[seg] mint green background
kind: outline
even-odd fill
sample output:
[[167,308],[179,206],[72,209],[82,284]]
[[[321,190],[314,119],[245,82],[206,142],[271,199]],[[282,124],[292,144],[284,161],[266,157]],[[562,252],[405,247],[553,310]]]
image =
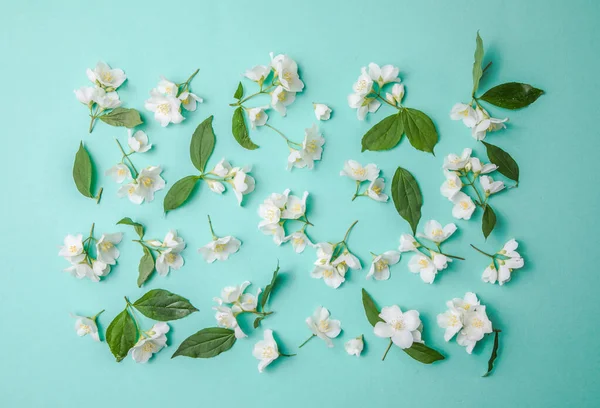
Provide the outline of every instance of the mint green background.
[[[78,1],[5,3],[0,31],[2,146],[0,317],[0,405],[5,407],[250,406],[325,407],[391,406],[500,407],[591,407],[600,404],[595,387],[599,379],[597,238],[599,190],[596,185],[598,140],[599,3],[591,1],[396,1],[160,2],[147,1]],[[534,106],[510,113],[509,129],[488,138],[512,153],[521,167],[522,181],[520,187],[492,199],[501,223],[486,244],[480,234],[479,212],[471,222],[458,221],[459,232],[444,248],[469,259],[452,264],[430,287],[408,272],[406,256],[394,267],[389,282],[365,281],[366,270],[349,273],[349,280],[337,291],[309,277],[314,251],[295,256],[290,246],[277,247],[257,230],[257,207],[268,194],[290,188],[297,194],[310,191],[311,236],[319,240],[339,240],[352,220],[360,220],[350,239],[350,246],[368,265],[370,254],[396,248],[400,234],[410,230],[392,206],[363,199],[350,203],[354,183],[338,175],[345,159],[378,163],[388,184],[398,164],[410,170],[418,179],[424,195],[423,218],[452,223],[451,206],[440,194],[442,156],[469,147],[486,156],[462,125],[447,118],[453,103],[469,98],[475,34],[479,28],[493,65],[481,88],[512,80],[527,81],[548,91]],[[100,206],[78,194],[71,179],[72,159],[82,138],[101,173],[120,158],[113,138],[126,141],[126,131],[99,123],[91,136],[87,134],[88,117],[71,91],[88,83],[84,71],[100,60],[124,69],[129,79],[119,92],[126,106],[143,110],[146,131],[155,147],[150,154],[134,158],[137,165],[162,164],[168,185],[194,171],[188,157],[189,137],[199,122],[214,113],[217,143],[211,166],[224,156],[235,164],[253,164],[258,187],[240,209],[231,192],[219,197],[203,186],[190,204],[164,218],[161,208],[166,189],[152,203],[137,206],[116,197],[117,185],[101,174],[104,195]],[[272,300],[275,312],[262,327],[274,329],[284,350],[291,352],[310,334],[303,321],[321,303],[342,321],[343,331],[332,350],[314,339],[295,358],[279,361],[259,376],[251,350],[263,331],[253,332],[229,352],[211,360],[169,359],[182,340],[201,328],[214,325],[211,300],[223,286],[249,280],[264,287],[279,257],[285,275]],[[270,51],[287,53],[298,61],[306,88],[283,121],[275,112],[271,122],[297,140],[314,121],[311,101],[329,103],[335,111],[331,121],[320,124],[327,140],[323,159],[313,171],[285,171],[286,147],[268,128],[251,133],[261,148],[249,153],[238,146],[230,135],[231,97],[244,69],[268,61]],[[412,149],[406,140],[391,152],[360,153],[360,135],[391,111],[384,107],[366,123],[359,123],[345,101],[361,67],[371,62],[398,65],[407,90],[406,105],[424,110],[433,118],[441,136],[435,157]],[[106,346],[75,335],[69,312],[92,314],[105,307],[100,323],[103,329],[124,306],[123,294],[133,299],[158,286],[187,296],[201,311],[171,325],[169,347],[143,366],[128,359],[117,365]],[[443,363],[425,367],[393,348],[383,364],[380,359],[387,343],[373,335],[360,303],[360,287],[368,288],[380,305],[396,304],[422,312],[425,341],[448,356]],[[490,337],[470,356],[454,342],[446,344],[435,321],[446,300],[474,290],[488,306],[493,324],[503,330],[499,361],[493,377],[482,379],[492,344]],[[87,232],[94,221],[98,232],[125,231],[118,267],[101,284],[77,280],[60,271],[68,265],[56,253],[65,233]],[[147,224],[148,237],[162,238],[169,228],[176,228],[188,243],[184,268],[164,278],[156,276],[141,290],[135,284],[140,250],[130,229],[113,224],[125,215]],[[207,101],[182,124],[161,129],[142,105],[161,74],[180,82],[196,68],[201,68],[192,89]],[[527,266],[504,288],[479,281],[487,260],[469,248],[469,242],[493,251],[513,236],[520,241]],[[210,239],[205,219],[210,212],[218,234],[239,236],[244,246],[228,262],[207,265],[195,251]],[[346,356],[342,343],[364,332],[368,348],[361,358]]]

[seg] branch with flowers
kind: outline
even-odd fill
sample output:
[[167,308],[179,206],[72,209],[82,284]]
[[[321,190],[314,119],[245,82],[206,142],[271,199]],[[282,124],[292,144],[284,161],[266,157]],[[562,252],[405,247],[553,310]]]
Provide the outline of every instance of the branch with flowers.
[[[264,126],[272,130],[284,140],[290,151],[288,158],[288,170],[294,167],[313,169],[315,161],[321,159],[323,149],[322,147],[325,142],[316,125],[306,129],[304,139],[301,143],[293,141],[281,131],[267,123],[269,117],[266,111],[272,108],[283,116],[287,115],[287,107],[294,102],[296,93],[303,91],[304,84],[299,77],[297,63],[288,56],[283,54],[275,56],[271,52],[271,63],[267,65],[258,65],[245,72],[244,76],[257,84],[259,88],[257,92],[244,96],[244,88],[242,82],[239,83],[234,95],[235,102],[229,105],[235,108],[232,120],[232,133],[237,142],[246,149],[253,150],[259,147],[250,138],[245,116],[248,117],[252,129]],[[315,114],[319,120],[328,119],[331,111],[325,104],[314,104]],[[255,107],[246,106],[248,102],[260,96],[270,96],[270,105],[262,105]]]
[[225,184],[229,184],[232,188],[240,206],[244,196],[255,190],[255,179],[248,174],[251,170],[251,166],[233,167],[223,158],[211,171],[206,171],[206,165],[214,150],[216,139],[212,126],[213,116],[209,116],[197,127],[192,136],[190,144],[190,158],[195,168],[199,170],[200,174],[187,176],[177,181],[168,191],[163,202],[164,213],[181,207],[188,199],[199,180],[206,182],[210,190],[221,195],[225,190]]
[[121,103],[117,90],[126,81],[126,76],[123,70],[119,69],[113,69],[107,64],[99,61],[94,69],[87,69],[86,73],[88,78],[95,86],[84,86],[74,91],[77,99],[89,109],[90,122],[89,127],[89,133],[92,133],[95,121],[98,119],[112,126],[132,128],[143,123],[137,110],[133,109],[120,107]]
[[166,276],[171,269],[178,270],[183,266],[184,260],[181,253],[186,246],[185,240],[178,236],[176,230],[170,230],[162,241],[156,239],[144,240],[145,232],[145,227],[141,224],[132,220],[131,218],[126,217],[117,222],[117,224],[132,226],[140,239],[132,241],[137,243],[142,247],[143,253],[139,263],[137,284],[139,288],[149,279],[155,270],[162,276]]
[[[115,317],[109,325],[106,332],[106,340],[112,353],[118,362],[122,361],[131,352],[133,360],[139,363],[145,363],[156,353],[166,346],[167,341],[166,334],[171,329],[166,322],[180,319],[198,311],[186,298],[162,289],[155,289],[148,292],[132,303],[125,297],[126,305],[125,309]],[[144,330],[136,316],[136,311],[150,319],[158,321],[150,330]]]
[[[280,268],[278,262],[277,267],[272,276],[271,282],[265,287],[264,291],[259,288],[256,295],[245,293],[246,288],[252,284],[248,280],[240,285],[224,287],[220,296],[213,299],[218,304],[214,308],[217,327],[204,328],[183,341],[171,358],[182,356],[194,358],[211,358],[231,349],[238,339],[248,337],[239,325],[238,318],[246,313],[256,316],[253,326],[256,330],[262,320],[275,312],[267,310],[266,306],[276,285]],[[276,358],[273,354],[270,358]]]
[[[363,67],[357,81],[353,86],[353,93],[348,96],[348,103],[351,108],[357,109],[357,118],[363,121],[368,113],[375,113],[383,103],[397,110],[397,112],[385,118],[371,128],[362,138],[362,151],[369,150],[374,151],[389,150],[396,146],[405,133],[412,146],[419,150],[432,153],[439,137],[435,126],[430,118],[422,111],[404,106],[402,102],[405,92],[404,84],[400,84],[399,68],[389,65],[380,66],[372,62],[367,67]],[[386,89],[392,92],[386,92]]]

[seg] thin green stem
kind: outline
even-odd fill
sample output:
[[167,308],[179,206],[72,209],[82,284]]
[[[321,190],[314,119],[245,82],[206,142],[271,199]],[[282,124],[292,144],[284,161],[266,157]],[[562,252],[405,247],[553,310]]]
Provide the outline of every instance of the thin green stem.
[[126,159],[129,163],[131,167],[135,174],[135,177],[133,178],[137,178],[139,174],[136,168],[133,163],[129,157],[129,154],[125,153],[125,152],[121,144],[118,139],[115,139],[116,143],[117,143],[120,150],[122,154],[122,162]]
[[212,234],[213,240],[217,240],[218,238],[215,234],[213,228],[211,219],[210,215],[207,215],[208,219],[209,226],[211,234]]
[[187,80],[187,81],[183,83],[178,85],[178,92],[176,96],[178,97],[184,92],[188,89],[190,83],[195,76],[199,71],[199,69],[196,69],[190,76]]
[[103,187],[100,187],[100,188],[96,197],[96,203],[98,204],[100,201],[103,191]]
[[288,146],[293,145],[293,146],[302,147],[302,144],[298,143],[292,141],[288,138],[280,131],[267,123],[266,122],[264,126],[265,126],[271,129],[277,133],[287,142]]
[[476,247],[472,244],[470,244],[471,247],[482,254],[487,256],[493,259],[495,258],[495,256],[488,253]]
[[393,343],[391,339],[386,349],[382,358],[382,361],[384,361]]
[[298,355],[296,354],[287,354],[279,352],[279,356],[284,357],[292,357]]
[[345,244],[348,238],[351,231],[356,224],[357,224],[358,220],[355,220],[348,229],[345,235],[343,240],[341,242]]
[[301,348],[305,345],[312,339],[317,335],[314,334],[312,335],[310,336],[312,337],[310,337],[299,346],[299,348]]
[[356,190],[352,199],[353,202],[357,197],[361,196],[359,194],[359,192],[360,186],[362,181],[356,180]]
[[90,320],[93,320],[95,322],[98,317],[106,310],[104,309],[102,310],[94,315],[95,316],[90,317]]

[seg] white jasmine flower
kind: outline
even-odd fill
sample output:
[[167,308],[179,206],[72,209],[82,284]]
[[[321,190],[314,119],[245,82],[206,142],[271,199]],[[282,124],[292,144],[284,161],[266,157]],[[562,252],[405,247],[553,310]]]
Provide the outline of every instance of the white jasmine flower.
[[119,163],[114,166],[108,169],[105,173],[105,175],[110,176],[114,181],[118,183],[122,183],[126,179],[131,178],[131,174],[130,170],[124,163]]
[[[482,275],[482,281],[485,282],[489,283],[494,284],[498,281],[498,272],[496,268],[494,263],[492,262],[484,271]],[[510,277],[510,272],[509,275]],[[504,283],[503,281],[502,284]]]
[[464,125],[469,128],[473,128],[477,121],[477,116],[475,111],[470,104],[456,103],[452,108],[450,114],[450,118],[453,120],[462,120]]
[[304,84],[300,79],[297,72],[298,68],[296,62],[284,54],[280,54],[274,57],[271,52],[271,66],[274,70],[274,74],[278,77],[280,83],[287,92],[300,92],[304,89]]
[[361,335],[357,337],[346,342],[344,347],[345,347],[346,352],[350,355],[354,355],[358,357],[359,357],[363,350],[364,346],[363,336]]
[[447,342],[462,329],[463,325],[463,318],[464,310],[456,308],[452,306],[452,301],[447,302],[449,309],[445,312],[437,316],[437,320],[438,326],[445,329],[444,340]]
[[225,191],[225,187],[224,186],[221,182],[214,180],[204,179],[207,183],[209,187],[210,190],[216,193],[221,194]]
[[91,69],[87,69],[86,73],[90,81],[98,84],[106,88],[111,88],[114,90],[121,86],[126,79],[126,76],[123,70],[119,69],[113,69],[107,64],[103,62],[98,62],[93,70]]
[[161,178],[160,173],[162,172],[162,168],[159,166],[149,166],[149,167],[142,169],[139,174],[137,180],[136,178],[137,184],[136,193],[142,197],[147,201],[152,201],[154,198],[154,192],[161,190],[165,187],[165,181]]
[[160,241],[156,241],[161,245],[158,245],[162,247],[171,249],[175,252],[179,253],[184,249],[186,245],[183,239],[177,235],[176,230],[170,230],[166,235],[162,243]]
[[258,65],[248,70],[244,74],[244,76],[251,80],[260,84],[262,84],[269,74],[271,70],[271,68],[267,66],[262,65]]
[[240,241],[234,237],[230,236],[226,236],[212,241],[198,250],[199,253],[202,254],[207,263],[212,263],[216,260],[223,261],[227,260],[230,255],[238,251],[241,245]]
[[324,265],[329,263],[333,254],[333,245],[327,242],[322,242],[316,244],[317,261],[315,261],[314,265]]
[[295,92],[287,92],[282,85],[276,87],[274,91],[271,94],[271,107],[283,116],[286,116],[287,111],[286,107],[294,102],[295,98]]
[[178,252],[174,252],[172,248],[168,248],[160,253],[156,260],[156,270],[161,276],[165,276],[169,273],[170,269],[179,270],[183,266],[184,262],[183,258]]
[[131,202],[138,205],[142,203],[145,197],[141,195],[139,189],[139,184],[135,183],[127,183],[119,188],[117,192],[117,197],[122,197],[127,196]]
[[357,118],[360,120],[364,120],[368,112],[373,113],[377,111],[381,105],[381,102],[375,98],[369,98],[359,94],[355,94],[348,95],[348,103],[351,108],[357,109]]
[[245,281],[240,285],[232,286],[228,286],[224,288],[221,292],[221,300],[226,303],[235,303],[239,301],[246,288],[250,286],[251,282]]
[[64,245],[60,247],[59,253],[58,255],[63,257],[68,261],[76,263],[82,261],[86,255],[83,252],[83,238],[82,234],[72,235],[68,234],[64,239]]
[[274,339],[272,330],[268,329],[264,331],[264,339],[256,343],[253,350],[253,356],[259,360],[258,370],[261,374],[267,366],[279,357],[278,345]]
[[447,266],[447,262],[452,261],[444,255],[431,251],[431,258],[421,253],[417,253],[410,259],[408,267],[411,272],[420,274],[421,279],[426,283],[432,284],[438,271],[445,269]]
[[256,129],[256,127],[265,125],[266,121],[267,123],[268,116],[265,111],[269,106],[263,106],[261,107],[251,108],[247,110],[251,125],[252,129]]
[[450,199],[454,205],[452,210],[452,214],[455,218],[469,220],[476,208],[470,196],[469,196],[464,193],[459,191]]
[[353,90],[356,95],[360,97],[364,97],[372,91],[373,81],[372,77],[367,73],[366,68],[363,67],[361,70],[361,74],[357,80],[353,85]]
[[226,328],[234,330],[234,332],[236,339],[247,337],[247,335],[240,328],[231,308],[223,306],[212,307],[216,312],[215,317],[217,321],[217,325],[220,327]]
[[74,263],[69,267],[63,270],[64,272],[68,272],[70,275],[79,279],[83,279],[84,277],[88,277],[91,281],[98,282],[100,278],[95,274],[91,266],[87,263]]
[[447,170],[463,170],[470,161],[470,157],[472,152],[472,150],[468,148],[465,148],[460,156],[454,154],[450,154],[444,158],[443,168]]
[[368,279],[372,277],[376,280],[388,280],[390,276],[390,270],[389,266],[394,265],[398,263],[400,259],[400,252],[394,251],[387,251],[382,254],[375,257],[372,262],[371,267],[366,277]]
[[441,194],[446,198],[451,199],[455,194],[461,190],[463,184],[459,176],[456,172],[452,171],[444,170],[444,174],[447,180],[441,185],[440,190]]
[[210,173],[214,174],[220,177],[225,177],[229,175],[232,170],[232,167],[229,162],[224,159],[220,159],[222,160],[213,168]]
[[74,91],[75,95],[79,102],[89,107],[91,103],[95,101],[98,88],[85,86]]
[[400,105],[402,100],[405,93],[404,85],[402,84],[394,84],[392,88],[392,93],[386,93],[386,100],[392,104],[396,105]]
[[285,237],[285,233],[284,229],[281,224],[267,224],[258,228],[266,235],[272,235],[274,243],[279,246],[284,242]]
[[313,335],[318,337],[324,340],[328,347],[333,347],[333,343],[330,339],[337,337],[341,331],[341,324],[339,320],[330,319],[330,314],[327,308],[319,306],[315,311],[312,316],[307,318],[306,322]]
[[297,253],[302,253],[305,249],[307,245],[314,247],[312,243],[305,233],[301,231],[297,231],[284,238],[283,242],[291,241],[293,249]]
[[381,67],[374,63],[370,63],[368,66],[368,73],[372,80],[377,82],[380,88],[384,86],[385,84],[393,82],[400,82],[400,79],[398,78],[399,72],[399,68],[395,67],[391,65],[385,65]]
[[234,193],[240,206],[242,204],[243,196],[248,194],[254,191],[255,187],[255,179],[248,174],[252,168],[251,166],[246,166],[242,167],[234,167],[231,171],[229,175],[233,178],[227,181],[233,188]]
[[240,302],[239,306],[235,304],[232,309],[236,312],[236,308],[242,311],[255,312],[258,305],[258,298],[263,289],[258,288],[256,295],[245,293],[242,294],[239,300]]
[[181,101],[176,97],[172,95],[165,95],[155,90],[150,93],[151,97],[145,101],[145,108],[150,111],[154,112],[154,117],[164,128],[170,123],[179,124],[185,119],[181,113]]
[[112,109],[117,107],[121,105],[121,101],[119,99],[117,92],[107,92],[101,88],[97,88],[94,93],[93,98],[94,102],[95,102],[103,109]]
[[313,106],[314,112],[317,119],[321,121],[328,120],[330,119],[332,110],[331,109],[331,108],[324,104],[318,103],[314,103]]
[[348,269],[357,270],[363,269],[360,260],[346,249],[332,262],[333,267],[334,266],[343,277]]
[[302,198],[292,195],[288,195],[286,203],[285,208],[281,213],[281,218],[288,219],[297,219],[305,215],[306,209],[306,200],[309,194],[306,190],[303,194]]
[[475,111],[476,115],[476,124],[472,128],[472,136],[477,140],[484,140],[488,131],[495,131],[506,128],[506,126],[504,123],[508,121],[508,118],[501,119],[495,118],[490,117],[487,111],[479,107],[477,107]]
[[322,278],[326,285],[335,289],[337,289],[345,280],[345,274],[348,269],[339,269],[335,267],[330,263],[326,263],[321,265],[316,265],[311,273],[311,277],[317,279]]
[[78,336],[82,337],[88,335],[95,341],[98,342],[100,341],[98,330],[95,318],[89,318],[84,316],[72,315],[71,316],[76,319],[75,326],[75,330]]
[[489,176],[481,176],[479,179],[482,188],[487,196],[497,193],[505,188],[504,181],[495,181]]
[[296,168],[304,168],[308,165],[307,164],[302,158],[302,156],[300,150],[295,150],[297,149],[290,148],[290,153],[288,156],[288,160],[287,169],[288,171],[295,167]]
[[343,169],[340,173],[341,176],[346,176],[351,178],[357,181],[366,181],[364,180],[374,181],[379,175],[380,171],[376,165],[371,163],[363,167],[361,164],[353,160],[347,160],[344,165]]
[[486,306],[480,305],[470,312],[465,313],[463,317],[463,329],[458,334],[457,339],[457,343],[462,346],[465,346],[467,353],[471,354],[474,347],[478,341],[482,340],[485,334],[493,333],[492,324],[486,313]]
[[152,90],[165,96],[169,96],[176,97],[179,88],[175,83],[169,80],[163,76],[161,76],[156,88]]
[[146,152],[153,146],[149,142],[148,137],[144,131],[138,131],[132,134],[131,129],[128,129],[128,144],[131,149],[136,152],[141,153]]
[[457,229],[456,225],[453,223],[448,224],[443,227],[438,221],[430,220],[426,222],[424,230],[426,234],[417,233],[417,236],[425,238],[434,243],[439,244],[443,242],[451,236]]
[[103,262],[97,260],[93,260],[92,263],[92,270],[93,272],[98,278],[104,276],[108,275],[111,269],[111,266]]
[[322,146],[324,145],[325,141],[324,137],[321,134],[315,123],[311,128],[305,129],[305,136],[302,144],[302,148],[299,152],[302,163],[304,163],[308,169],[312,169],[314,166],[314,161],[321,160],[323,150]]
[[419,246],[420,246],[416,240],[412,235],[406,234],[402,234],[400,238],[400,244],[398,249],[401,253],[403,252],[416,251]]
[[372,181],[366,191],[367,195],[371,198],[376,201],[387,202],[389,198],[388,195],[384,194],[383,191],[385,187],[384,178],[377,178]]
[[178,97],[181,102],[181,106],[186,110],[191,112],[195,111],[197,107],[197,103],[203,103],[203,99],[192,93],[188,91],[184,91]]
[[518,248],[518,244],[516,240],[510,239],[504,246],[502,250],[497,253],[509,259],[497,259],[498,265],[498,281],[500,285],[502,285],[511,279],[511,274],[514,269],[521,269],[524,265],[524,260],[516,250]]
[[167,340],[166,333],[168,333],[170,329],[169,325],[164,322],[158,322],[152,326],[150,331],[146,332],[147,336],[142,336],[131,350],[133,360],[137,363],[146,363],[151,358],[153,354],[157,353],[166,346]]
[[114,233],[110,234],[103,234],[96,244],[97,260],[105,264],[110,265],[116,265],[116,259],[120,256],[120,251],[117,249],[116,244],[120,243],[122,239],[122,233]]
[[261,227],[279,223],[281,216],[281,209],[268,200],[263,203],[259,205],[258,214],[262,219],[259,223],[259,228],[263,228]]
[[419,312],[415,310],[410,310],[403,313],[397,305],[387,307],[383,307],[379,316],[385,322],[377,322],[374,328],[374,334],[379,337],[386,338],[390,338],[394,344],[403,349],[410,348],[414,342],[421,342],[421,337],[419,329],[421,322]]
[[487,174],[492,172],[498,169],[498,166],[494,164],[488,163],[490,164],[482,164],[482,163],[478,158],[472,157],[471,156],[470,163],[472,172],[476,174]]

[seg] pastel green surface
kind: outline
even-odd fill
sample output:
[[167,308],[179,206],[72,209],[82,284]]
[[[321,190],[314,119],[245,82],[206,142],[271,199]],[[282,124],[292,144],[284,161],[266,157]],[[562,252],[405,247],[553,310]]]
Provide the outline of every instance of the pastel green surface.
[[[0,316],[0,405],[4,407],[217,406],[357,407],[361,406],[530,407],[598,407],[598,283],[596,263],[599,189],[595,185],[598,139],[599,3],[591,1],[378,1],[233,2],[81,1],[37,2],[26,0],[4,6],[0,40],[2,91],[2,160]],[[493,199],[500,226],[485,243],[480,232],[480,211],[471,222],[458,221],[459,232],[445,248],[469,259],[454,263],[429,286],[407,270],[408,256],[394,267],[390,281],[365,281],[366,270],[350,273],[348,281],[336,291],[309,277],[315,252],[295,255],[290,246],[277,247],[257,230],[257,207],[268,194],[290,188],[296,195],[309,190],[310,235],[319,240],[340,240],[351,221],[360,220],[348,241],[367,268],[371,252],[396,249],[400,234],[409,230],[392,205],[361,199],[351,203],[354,183],[338,174],[346,159],[378,163],[388,184],[398,164],[416,175],[424,195],[423,218],[452,223],[451,204],[438,193],[443,155],[471,146],[481,158],[485,153],[462,124],[447,117],[453,103],[469,99],[475,33],[479,29],[493,66],[482,82],[482,90],[502,81],[524,80],[547,91],[534,105],[517,112],[492,111],[510,116],[509,128],[488,138],[512,153],[522,169],[520,186]],[[82,138],[101,173],[120,158],[114,138],[126,141],[126,130],[98,123],[92,135],[87,134],[88,116],[71,91],[88,83],[84,71],[100,60],[124,69],[129,79],[119,92],[126,106],[142,110],[145,129],[155,147],[135,162],[162,165],[168,185],[195,171],[188,157],[189,139],[196,125],[213,113],[217,145],[209,166],[224,156],[236,165],[253,164],[258,187],[239,208],[231,191],[220,197],[202,186],[188,205],[163,217],[161,205],[166,189],[153,202],[137,206],[116,197],[117,185],[101,174],[104,195],[100,205],[79,195],[71,179],[72,160]],[[222,287],[247,280],[264,287],[280,259],[283,285],[273,293],[272,308],[277,312],[262,323],[275,331],[284,352],[292,352],[310,334],[303,321],[319,305],[327,306],[344,327],[332,350],[314,339],[293,358],[279,360],[259,376],[251,349],[263,335],[245,323],[251,338],[239,341],[231,351],[209,361],[169,357],[187,336],[214,323],[212,299]],[[248,152],[237,145],[230,134],[231,98],[245,68],[268,62],[270,51],[287,53],[298,62],[306,87],[284,119],[271,112],[272,123],[297,139],[315,122],[311,102],[329,103],[335,111],[330,121],[319,124],[327,140],[322,161],[311,171],[285,171],[287,147],[267,128],[251,133],[260,150]],[[391,152],[360,152],[360,135],[390,111],[385,107],[362,124],[345,100],[362,66],[372,62],[400,66],[408,106],[428,112],[442,136],[433,156],[414,150],[405,140]],[[148,289],[161,287],[189,298],[201,311],[171,324],[169,347],[142,366],[129,358],[117,365],[106,344],[76,337],[69,312],[89,315],[106,308],[99,321],[103,330],[124,305],[123,295],[135,300]],[[394,304],[421,311],[426,343],[444,353],[448,359],[430,366],[421,365],[394,347],[382,364],[386,341],[375,337],[360,305],[362,286],[382,305]],[[464,294],[474,290],[488,306],[493,324],[503,330],[497,369],[490,378],[482,378],[492,346],[492,337],[478,345],[472,356],[454,342],[446,344],[435,320],[447,300]],[[124,231],[118,267],[100,284],[74,278],[60,271],[68,265],[56,255],[65,233],[86,233],[94,221],[98,232]],[[187,242],[184,267],[165,278],[155,276],[143,290],[136,287],[137,263],[141,254],[132,229],[114,223],[126,215],[147,225],[147,236],[159,238],[175,227]],[[206,101],[180,125],[161,128],[142,105],[161,74],[182,82],[196,67],[201,69],[191,88]],[[527,265],[504,287],[492,286],[479,280],[488,260],[469,248],[470,243],[495,251],[512,236],[520,240]],[[217,234],[238,236],[244,246],[227,262],[207,265],[195,251],[210,240],[205,215],[211,214]],[[361,358],[345,355],[343,343],[364,332],[368,348]]]

